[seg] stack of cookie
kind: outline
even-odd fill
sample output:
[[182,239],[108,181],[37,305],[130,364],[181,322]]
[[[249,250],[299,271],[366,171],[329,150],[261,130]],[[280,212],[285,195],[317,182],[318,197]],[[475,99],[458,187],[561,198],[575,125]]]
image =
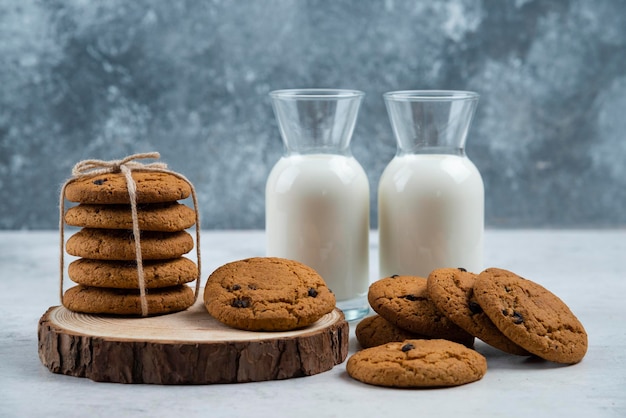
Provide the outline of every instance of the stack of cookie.
[[[125,176],[121,173],[106,173],[79,178],[67,184],[64,197],[69,201],[79,203],[64,214],[65,224],[82,228],[69,238],[65,246],[67,253],[79,258],[68,266],[68,277],[78,285],[67,290],[63,297],[63,305],[74,312],[125,315],[142,315],[142,308],[130,201]],[[198,267],[193,261],[183,256],[194,248],[194,238],[185,230],[196,224],[196,211],[177,201],[190,196],[192,186],[172,173],[134,170],[132,176],[136,185],[137,219],[140,232],[141,255],[148,315],[169,313],[184,310],[193,304],[195,298],[193,290],[186,284],[198,279]]]
[[[463,269],[444,268],[434,270],[427,279],[413,276],[395,276],[379,280],[370,287],[368,297],[371,306],[378,315],[365,319],[357,326],[356,335],[359,342],[365,349],[353,356],[348,362],[347,369],[349,374],[356,379],[377,385],[411,387],[453,386],[479,380],[486,371],[486,358],[470,348],[475,338],[510,354],[525,356],[533,355],[549,361],[566,364],[579,363],[586,353],[588,344],[586,331],[580,322],[563,301],[540,285],[504,269],[490,268],[476,275]],[[378,358],[388,360],[386,364]]]

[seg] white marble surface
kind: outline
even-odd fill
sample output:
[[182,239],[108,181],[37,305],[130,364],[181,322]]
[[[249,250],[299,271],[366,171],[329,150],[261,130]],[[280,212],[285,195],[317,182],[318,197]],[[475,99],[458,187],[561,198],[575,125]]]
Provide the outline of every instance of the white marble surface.
[[[54,232],[0,232],[0,417],[164,416],[293,417],[460,416],[557,417],[571,416],[594,417],[626,417],[626,329],[624,296],[626,292],[626,230],[602,231],[488,231],[486,237],[486,265],[510,269],[540,283],[561,297],[585,325],[589,335],[590,349],[582,363],[571,367],[506,355],[479,343],[475,348],[487,356],[489,369],[482,381],[456,388],[429,390],[394,390],[365,385],[351,379],[345,372],[345,363],[319,375],[283,381],[203,386],[165,386],[98,383],[85,379],[53,374],[40,363],[37,352],[37,322],[48,307],[58,304],[58,235]],[[224,262],[264,254],[264,234],[259,231],[205,231],[202,236],[203,278]],[[372,233],[371,280],[376,279],[376,235]],[[357,349],[354,332],[355,323],[351,323],[350,355]]]

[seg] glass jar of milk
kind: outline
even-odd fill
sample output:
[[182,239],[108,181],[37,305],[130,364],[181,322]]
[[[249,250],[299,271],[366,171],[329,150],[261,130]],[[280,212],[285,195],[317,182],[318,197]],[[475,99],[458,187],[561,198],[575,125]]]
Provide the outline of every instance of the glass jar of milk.
[[349,321],[362,317],[369,311],[366,296],[369,284],[369,183],[363,168],[351,154],[350,143],[364,92],[351,90],[300,89],[272,91],[270,96],[286,152],[272,169],[266,184],[266,219],[267,255],[295,260],[314,268],[322,277],[336,296],[337,304]]
[[483,255],[484,207],[484,186],[480,173],[464,152],[466,139],[479,97],[477,93],[463,91],[400,91],[383,94],[391,124],[397,143],[397,154],[385,169],[380,179],[378,195],[379,258],[380,276],[387,277],[395,274],[427,277],[432,270],[444,267],[463,268],[477,273],[482,270]]

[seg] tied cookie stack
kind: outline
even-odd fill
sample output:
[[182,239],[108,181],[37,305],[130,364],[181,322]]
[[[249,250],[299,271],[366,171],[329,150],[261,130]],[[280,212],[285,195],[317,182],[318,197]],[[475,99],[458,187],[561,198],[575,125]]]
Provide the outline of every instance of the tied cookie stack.
[[487,359],[472,348],[475,338],[509,354],[524,356],[536,356],[545,360],[563,364],[579,363],[587,352],[588,340],[584,327],[563,301],[542,286],[506,270],[491,267],[476,275],[461,268],[441,268],[431,272],[428,278],[409,276],[394,276],[382,279],[369,286],[368,301],[377,315],[365,319],[357,325],[356,336],[363,349],[348,359],[347,370],[350,376],[363,382],[382,386],[403,387],[440,387],[461,385],[481,379],[487,371]]
[[[64,247],[69,255],[80,257],[68,265],[68,277],[77,284],[62,294],[62,303],[69,310],[85,313],[142,316],[164,314],[185,310],[194,303],[199,281],[199,266],[184,255],[194,249],[194,238],[185,230],[197,224],[197,211],[177,201],[190,197],[194,188],[183,176],[168,170],[164,164],[142,164],[132,161],[139,158],[159,158],[158,153],[133,155],[123,160],[110,162],[84,161],[75,167],[72,178],[64,186],[61,198],[61,231],[63,235],[64,224],[82,228],[67,240]],[[79,203],[63,213],[63,200]],[[63,280],[63,250],[61,250],[61,291]],[[186,284],[196,280],[196,292]]]

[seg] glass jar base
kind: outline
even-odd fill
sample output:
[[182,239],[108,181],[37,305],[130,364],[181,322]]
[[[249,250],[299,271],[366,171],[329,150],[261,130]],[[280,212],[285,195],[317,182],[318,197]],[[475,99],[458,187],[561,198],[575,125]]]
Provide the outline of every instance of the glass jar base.
[[363,297],[360,297],[348,300],[338,301],[336,306],[343,311],[346,321],[353,321],[358,320],[364,317],[369,313],[370,309],[367,299],[364,295]]

